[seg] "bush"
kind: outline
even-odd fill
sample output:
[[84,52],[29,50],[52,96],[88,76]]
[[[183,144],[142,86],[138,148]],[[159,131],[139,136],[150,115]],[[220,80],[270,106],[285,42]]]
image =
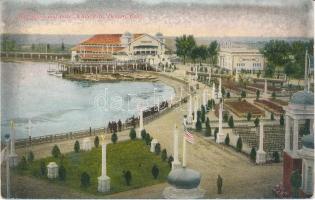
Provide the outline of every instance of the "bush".
[[151,142],[152,140],[152,138],[148,132],[146,135],[145,141],[148,146]]
[[157,166],[157,165],[154,164],[151,171],[154,178],[154,179],[158,179],[157,178],[159,174],[159,170]]
[[22,156],[21,160],[18,166],[20,168],[18,169],[25,170],[29,167],[28,166],[25,156]]
[[236,148],[238,152],[241,152],[242,150],[242,140],[240,136],[237,141]]
[[87,172],[83,172],[81,175],[80,182],[81,180],[81,187],[85,187],[85,188],[89,186],[90,186],[90,177],[88,173]]
[[171,156],[173,155],[169,156],[168,161],[168,163],[171,169],[172,166],[172,163],[174,160],[173,156]]
[[201,120],[203,124],[205,121],[205,115],[206,113],[204,105],[202,105],[201,108]]
[[284,117],[282,113],[280,116],[280,125],[283,126],[284,126]]
[[142,130],[141,131],[141,136],[142,140],[145,140],[146,136],[146,134],[147,134],[145,129],[144,129]]
[[167,153],[166,149],[163,149],[161,153],[161,158],[164,162],[167,158]]
[[208,100],[207,106],[208,110],[211,110],[212,108],[212,101],[210,100]]
[[247,92],[243,91],[241,93],[241,98],[246,98],[246,93]]
[[273,111],[271,114],[271,120],[275,120]]
[[80,150],[80,145],[78,141],[76,139],[74,146],[74,150],[77,154]]
[[226,122],[228,122],[228,114],[226,113],[224,113],[223,117],[223,121]]
[[227,134],[225,140],[225,144],[229,146],[230,142],[229,134]]
[[275,99],[276,99],[276,94],[274,90],[272,93],[272,98]]
[[59,147],[56,145],[55,144],[52,150],[52,155],[54,158],[58,158],[61,154]]
[[274,162],[278,163],[279,161],[280,163],[280,157],[278,152],[276,150],[274,153],[273,151],[273,156]]
[[230,98],[230,92],[227,92],[226,97],[229,98]]
[[130,171],[128,169],[127,171],[123,171],[123,176],[126,182],[126,185],[130,185],[130,183],[132,179],[132,175]]
[[254,121],[255,127],[258,127],[259,125],[259,121],[260,121],[258,117],[256,117],[256,119]]
[[113,142],[115,144],[117,142],[118,138],[117,134],[115,133],[117,132],[114,132],[111,137],[112,144]]
[[59,180],[64,181],[66,178],[66,170],[64,166],[62,165],[61,165],[58,170],[58,174]]
[[229,121],[228,119],[228,124],[230,128],[234,128],[234,121],[233,116],[230,116]]
[[196,131],[199,131],[199,133],[202,129],[202,124],[200,120],[198,119],[195,125],[196,127]]
[[260,90],[256,90],[256,100],[259,100],[260,94]]
[[250,153],[250,156],[251,160],[255,162],[256,160],[256,150],[253,146]]
[[135,140],[136,138],[136,132],[134,128],[133,127],[130,131],[129,135],[131,140]]
[[247,115],[247,121],[250,121],[252,116],[250,112],[248,112]]
[[34,160],[34,154],[31,150],[28,154],[28,161],[31,162]]
[[45,176],[46,174],[46,165],[44,161],[40,161],[40,174],[41,176]]
[[99,146],[99,137],[97,135],[94,140],[94,144],[97,149]]
[[158,155],[159,155],[161,151],[161,147],[159,143],[158,142],[155,146],[155,154]]

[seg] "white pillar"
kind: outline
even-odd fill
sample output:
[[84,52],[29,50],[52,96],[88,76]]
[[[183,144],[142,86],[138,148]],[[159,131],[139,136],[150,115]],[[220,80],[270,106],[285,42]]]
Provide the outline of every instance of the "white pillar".
[[259,137],[260,135],[259,140],[259,148],[257,152],[256,158],[256,162],[257,164],[261,164],[266,163],[266,153],[263,149],[263,144],[264,134],[263,123],[260,119],[260,124]]
[[215,83],[213,83],[212,86],[212,99],[216,99],[215,90]]
[[211,81],[211,71],[210,69],[209,78],[209,85]]
[[[9,160],[10,158],[10,166],[14,167],[17,166],[18,162],[18,157],[15,151],[15,124],[12,120],[10,123],[11,129],[11,137],[10,135],[11,141],[11,146]],[[9,149],[8,150],[9,152]]]
[[264,88],[264,97],[267,98],[267,79],[265,79]]
[[[183,136],[183,160],[182,163],[183,161],[182,165],[184,169],[186,166],[186,140],[184,135]],[[182,133],[184,134],[186,133]]]
[[290,151],[290,117],[287,115],[285,115],[285,150],[286,152]]
[[109,192],[110,190],[110,179],[107,175],[106,168],[106,145],[105,141],[102,145],[102,168],[101,173],[102,173],[100,177],[98,177],[98,192]]
[[194,106],[194,117],[193,122],[196,123],[197,122],[197,118],[198,104],[197,96],[195,97]]
[[221,99],[222,98],[222,94],[221,89],[222,91],[221,87],[222,88],[221,78],[220,76],[219,83],[218,94],[218,98]]
[[181,164],[178,157],[178,136],[177,125],[175,125],[173,143],[173,147],[174,151],[173,149],[174,153],[173,151],[174,157],[174,161],[172,163],[172,170],[176,169],[181,167]]
[[236,70],[235,79],[236,82],[239,82],[239,75],[238,70]]
[[293,119],[293,150],[292,150],[294,155],[295,153],[296,155],[298,148],[298,140],[299,132],[298,134],[299,130],[299,126],[298,122],[299,123],[298,119]]
[[223,102],[221,102],[219,106],[220,106],[219,109],[219,130],[217,136],[217,141],[215,142],[220,143],[224,143],[225,139],[224,137],[225,135],[223,133],[223,127],[222,129],[223,123]]
[[190,94],[189,96],[188,110],[187,119],[189,124],[193,123],[192,122],[192,97]]

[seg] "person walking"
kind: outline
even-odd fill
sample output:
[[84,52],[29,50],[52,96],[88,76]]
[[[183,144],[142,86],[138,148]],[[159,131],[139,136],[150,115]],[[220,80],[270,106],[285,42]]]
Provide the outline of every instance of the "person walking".
[[222,178],[219,174],[218,176],[217,180],[217,184],[218,194],[222,194],[223,179]]

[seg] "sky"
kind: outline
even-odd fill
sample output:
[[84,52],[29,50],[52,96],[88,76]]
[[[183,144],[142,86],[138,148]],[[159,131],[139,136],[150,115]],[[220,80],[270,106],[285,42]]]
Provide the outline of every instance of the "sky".
[[69,0],[65,1],[57,0],[3,0],[1,6],[2,13],[1,20],[1,33],[53,34],[90,34],[113,33],[122,33],[128,31],[134,33],[146,33],[153,34],[160,32],[168,36],[176,36],[184,34],[191,34],[201,37],[292,37],[313,37],[314,20],[313,17],[313,0],[150,0]]

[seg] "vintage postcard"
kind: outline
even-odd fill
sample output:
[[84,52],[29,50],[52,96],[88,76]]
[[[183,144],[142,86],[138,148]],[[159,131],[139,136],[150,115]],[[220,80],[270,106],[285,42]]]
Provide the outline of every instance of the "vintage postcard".
[[310,0],[66,0],[1,0],[1,7],[1,166],[1,196],[5,199],[168,199],[210,199],[313,198],[314,188],[314,2]]

